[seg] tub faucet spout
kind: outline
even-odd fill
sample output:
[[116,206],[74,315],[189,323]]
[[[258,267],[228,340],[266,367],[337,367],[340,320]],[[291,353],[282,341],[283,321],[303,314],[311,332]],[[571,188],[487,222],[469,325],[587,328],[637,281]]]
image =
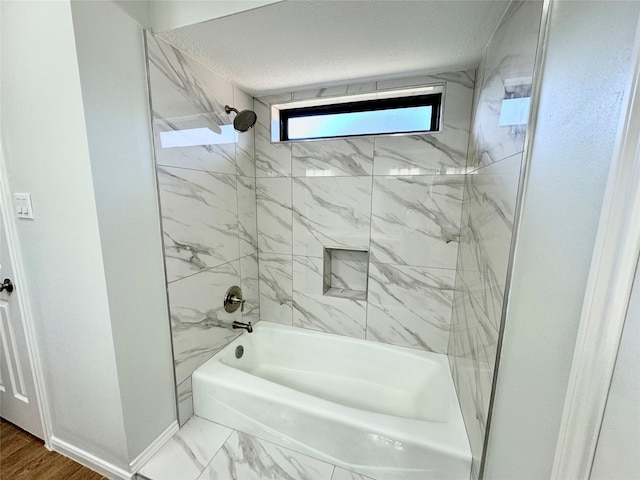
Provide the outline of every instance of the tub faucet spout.
[[245,329],[248,333],[252,333],[253,332],[253,328],[251,322],[246,323],[238,321],[234,321],[232,324],[232,328],[235,329]]

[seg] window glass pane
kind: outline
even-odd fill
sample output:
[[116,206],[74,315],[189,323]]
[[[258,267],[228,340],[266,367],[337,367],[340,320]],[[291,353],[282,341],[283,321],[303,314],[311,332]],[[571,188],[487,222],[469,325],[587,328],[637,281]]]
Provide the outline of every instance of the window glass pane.
[[288,136],[289,140],[311,139],[333,137],[387,133],[400,133],[431,130],[432,106],[411,107],[369,111],[341,113],[324,115],[314,115],[288,118]]

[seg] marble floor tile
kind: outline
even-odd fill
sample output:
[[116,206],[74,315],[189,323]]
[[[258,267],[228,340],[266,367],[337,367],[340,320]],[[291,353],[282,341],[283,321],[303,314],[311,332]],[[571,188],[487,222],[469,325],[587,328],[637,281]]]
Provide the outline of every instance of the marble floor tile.
[[218,424],[193,416],[171,439],[167,441],[141,469],[139,473],[152,480],[196,480],[206,466],[231,435],[233,430]]
[[292,319],[293,283],[292,264],[292,255],[270,254],[259,252],[259,280],[260,302],[260,318],[269,321],[291,325]]
[[169,282],[238,258],[238,205],[235,175],[226,175],[180,168],[158,167],[158,177],[167,274]]
[[369,243],[372,177],[317,177],[315,178],[293,178],[293,255],[323,257],[323,247],[337,247],[369,250]]
[[258,240],[258,245],[260,252],[287,254],[292,254],[292,180],[288,178],[257,178],[256,185]]
[[442,353],[447,353],[452,306],[455,270],[450,270],[371,263],[369,269],[369,298],[367,312],[367,339]]
[[378,263],[388,263],[441,268],[455,269],[456,265],[464,184],[464,175],[434,175],[432,176],[374,177],[371,228],[371,260]]
[[331,480],[333,465],[321,461],[276,445],[236,431],[229,438],[215,456],[198,480]]
[[353,138],[346,140],[330,140],[296,143],[292,145],[293,175],[298,177],[331,176],[364,176],[372,174],[373,166],[373,150],[374,142],[373,138]]
[[366,301],[328,296],[323,294],[323,259],[312,257],[302,257],[294,256],[293,261],[293,325],[301,327],[360,338],[365,338],[366,314]]

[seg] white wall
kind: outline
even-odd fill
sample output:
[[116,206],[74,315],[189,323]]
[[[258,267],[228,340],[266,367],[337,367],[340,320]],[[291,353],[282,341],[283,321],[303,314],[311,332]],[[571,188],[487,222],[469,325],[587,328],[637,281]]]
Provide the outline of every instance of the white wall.
[[617,135],[621,104],[630,71],[630,58],[640,6],[638,2],[557,2],[552,2],[549,35],[542,79],[539,110],[515,254],[512,279],[485,469],[485,479],[548,479],[551,470],[578,325],[608,171]]
[[111,0],[128,15],[139,23],[143,28],[151,28],[150,0]]
[[2,66],[2,135],[11,192],[32,192],[35,221],[18,221],[18,233],[38,340],[43,360],[52,416],[52,429],[55,437],[84,449],[121,467],[126,467],[127,451],[103,263],[81,93],[70,6],[69,2],[23,2],[3,1],[1,30]]
[[640,268],[637,267],[634,283],[611,386],[595,455],[590,480],[632,480],[637,478],[640,471],[640,412],[638,408],[640,404],[640,359],[639,353],[640,343]]
[[132,460],[176,419],[176,411],[171,344],[162,252],[162,245],[152,144],[143,32],[137,23],[111,2],[72,1],[72,9],[94,189],[105,270],[121,397],[130,460]]
[[150,15],[152,30],[157,33],[215,19],[281,1],[282,0],[231,0],[221,1],[199,0],[165,0],[150,2]]

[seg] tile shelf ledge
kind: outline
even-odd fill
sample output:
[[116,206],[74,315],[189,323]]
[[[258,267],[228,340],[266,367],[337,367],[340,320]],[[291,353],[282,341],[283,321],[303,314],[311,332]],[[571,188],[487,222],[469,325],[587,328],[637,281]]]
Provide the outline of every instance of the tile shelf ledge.
[[365,301],[367,296],[366,291],[348,289],[344,288],[331,287],[323,293],[324,295],[334,297]]

